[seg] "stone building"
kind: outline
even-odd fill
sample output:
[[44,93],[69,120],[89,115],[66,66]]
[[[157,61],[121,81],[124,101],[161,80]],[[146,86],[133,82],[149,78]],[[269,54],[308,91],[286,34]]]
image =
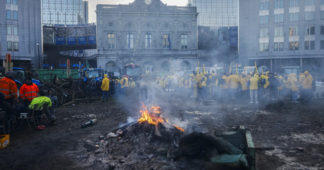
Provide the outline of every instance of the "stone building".
[[174,63],[179,63],[179,66],[189,70],[196,65],[198,56],[197,52],[198,46],[198,40],[197,15],[196,7],[186,7],[168,6],[164,4],[159,0],[136,0],[128,5],[97,5],[97,44],[98,56],[97,61],[98,67],[104,68],[108,70],[116,66],[120,68],[125,64],[134,63],[141,65],[147,68],[169,68]]

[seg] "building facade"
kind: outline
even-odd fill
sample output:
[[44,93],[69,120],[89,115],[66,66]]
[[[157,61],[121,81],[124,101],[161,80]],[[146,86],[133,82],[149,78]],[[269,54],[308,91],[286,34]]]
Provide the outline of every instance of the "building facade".
[[275,70],[282,66],[300,66],[302,70],[312,67],[319,67],[324,64],[324,0],[246,0],[240,3],[239,41],[239,57],[242,62],[247,63],[254,63],[255,61],[260,64],[269,66],[271,69]]
[[43,25],[52,25],[59,24],[68,25],[83,24],[87,24],[88,20],[88,2],[84,0],[42,0],[42,17],[43,15],[42,21]]
[[[199,45],[200,55],[215,61],[222,62],[228,63],[233,61],[237,59],[238,43],[238,34],[237,34],[239,18],[239,0],[189,0],[189,5],[192,6],[197,7],[198,16],[198,20],[199,32],[198,31],[199,39]],[[210,42],[210,38],[214,40]],[[209,32],[210,35],[205,35]]]
[[[70,59],[71,65],[75,65],[86,60],[90,61],[93,52],[96,52],[96,25],[92,24],[84,24],[80,25],[65,25],[43,26],[43,37],[44,55],[47,57],[44,57],[44,68],[51,66],[54,68],[60,68],[65,64],[67,59]],[[95,55],[92,60],[95,62]]]
[[239,0],[189,0],[189,5],[197,7],[197,12],[199,13],[198,18],[198,24],[199,26],[203,26],[215,28],[222,27],[233,27],[238,26],[238,22],[239,16],[238,17],[239,9]]
[[30,62],[34,67],[38,67],[41,60],[42,52],[42,37],[41,14],[41,0],[0,0],[1,7],[0,10],[0,53],[1,59],[4,59],[6,54],[11,54],[12,58],[14,62],[14,66],[23,66]]
[[116,65],[120,67],[128,63],[134,62],[149,67],[159,68],[173,63],[171,62],[178,62],[182,65],[188,68],[193,67],[197,61],[198,36],[197,29],[197,12],[195,7],[187,7],[167,6],[159,0],[136,0],[128,5],[97,5],[97,49],[99,55],[97,61],[98,67],[105,68],[107,71],[111,65]]

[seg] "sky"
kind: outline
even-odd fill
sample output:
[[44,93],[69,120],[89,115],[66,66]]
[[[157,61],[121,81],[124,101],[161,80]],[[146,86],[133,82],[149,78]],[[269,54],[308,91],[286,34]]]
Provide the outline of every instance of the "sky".
[[[96,18],[95,9],[97,4],[128,4],[134,1],[135,0],[88,0],[89,4],[89,23],[94,23],[96,22]],[[160,0],[164,3],[168,5],[172,5],[183,6],[187,5],[188,1],[189,0]]]

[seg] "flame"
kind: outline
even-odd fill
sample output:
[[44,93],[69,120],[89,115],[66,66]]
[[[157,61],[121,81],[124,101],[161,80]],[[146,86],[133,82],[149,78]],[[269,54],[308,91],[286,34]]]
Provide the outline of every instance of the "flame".
[[[152,106],[149,110],[143,103],[142,105],[142,109],[140,110],[141,116],[137,121],[140,123],[142,123],[146,122],[153,125],[158,126],[161,122],[161,124],[164,123],[170,124],[168,120],[163,118],[161,115],[161,107],[157,106]],[[174,125],[173,125],[175,128],[182,132],[184,132],[184,129],[178,126]]]
[[163,118],[161,117],[160,116],[160,107],[158,106],[152,106],[151,108],[151,112],[149,111],[147,107],[143,104],[142,109],[141,111],[140,109],[141,116],[138,120],[139,123],[148,122],[148,123],[156,126],[160,123],[161,123],[165,122]]
[[174,125],[173,125],[175,128],[182,132],[184,132],[184,129],[178,126]]

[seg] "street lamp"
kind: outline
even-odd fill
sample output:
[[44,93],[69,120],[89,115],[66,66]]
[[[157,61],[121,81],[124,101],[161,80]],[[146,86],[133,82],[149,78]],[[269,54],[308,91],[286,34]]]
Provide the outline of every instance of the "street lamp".
[[41,58],[39,48],[40,48],[40,44],[38,41],[36,44],[38,52],[39,68],[40,70],[41,67]]

